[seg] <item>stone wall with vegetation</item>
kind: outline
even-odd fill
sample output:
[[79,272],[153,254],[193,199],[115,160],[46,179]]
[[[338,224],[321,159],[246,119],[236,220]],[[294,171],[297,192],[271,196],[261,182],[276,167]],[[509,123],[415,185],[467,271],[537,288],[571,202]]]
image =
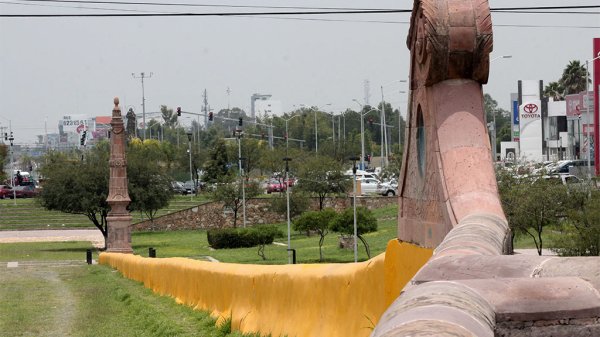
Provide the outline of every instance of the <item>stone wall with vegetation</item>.
[[[132,226],[133,230],[168,230],[201,229],[233,227],[234,219],[233,212],[224,208],[222,203],[210,202],[156,218],[152,223],[150,220],[137,223]],[[286,221],[286,214],[279,214],[271,211],[271,202],[272,198],[257,198],[247,200],[246,205],[247,225],[266,224],[277,223]],[[397,203],[397,197],[357,197],[357,206],[362,206],[371,209],[379,208],[388,205]],[[324,207],[329,207],[333,208],[337,211],[341,211],[348,207],[352,207],[352,198],[327,198]],[[317,198],[311,198],[310,210],[318,210],[319,204]],[[241,227],[243,223],[242,209],[240,208],[237,220],[237,226]]]

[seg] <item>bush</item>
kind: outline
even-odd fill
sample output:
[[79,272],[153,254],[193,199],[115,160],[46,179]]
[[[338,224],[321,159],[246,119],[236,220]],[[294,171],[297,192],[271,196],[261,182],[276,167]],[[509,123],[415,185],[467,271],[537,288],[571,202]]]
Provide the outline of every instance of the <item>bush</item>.
[[322,211],[316,211],[306,212],[296,219],[293,223],[294,230],[299,231],[314,231],[318,233],[320,237],[319,244],[320,261],[322,262],[323,260],[322,246],[324,241],[325,236],[328,234],[330,224],[337,214],[332,208],[327,208]]
[[265,225],[246,228],[235,228],[213,229],[207,231],[207,237],[209,245],[214,249],[239,248],[244,248],[253,247],[261,245],[271,244],[275,238],[283,235],[276,226]]
[[[377,231],[377,220],[371,211],[363,207],[357,207],[356,211],[357,229],[357,238],[360,239],[365,247],[368,258],[370,259],[370,249],[368,244],[361,234]],[[354,217],[353,208],[348,208],[332,220],[330,230],[344,234],[354,235]]]
[[[310,198],[305,194],[299,191],[294,191],[296,192],[290,193],[290,218],[294,218],[302,214],[309,208],[310,204]],[[285,193],[282,193],[280,196],[272,198],[271,203],[271,210],[276,213],[286,215],[287,213],[287,197]]]

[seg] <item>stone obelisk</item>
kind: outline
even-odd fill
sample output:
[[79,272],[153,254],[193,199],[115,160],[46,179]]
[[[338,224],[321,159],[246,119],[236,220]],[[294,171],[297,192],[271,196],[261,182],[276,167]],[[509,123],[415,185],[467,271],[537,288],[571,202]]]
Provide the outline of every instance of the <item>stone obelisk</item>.
[[130,229],[132,217],[126,209],[131,200],[128,193],[127,164],[125,154],[125,129],[119,105],[119,98],[115,98],[112,112],[110,146],[110,157],[109,164],[110,168],[109,191],[107,201],[111,209],[107,217],[108,236],[107,247],[107,252],[124,253],[133,253],[131,246],[131,231]]

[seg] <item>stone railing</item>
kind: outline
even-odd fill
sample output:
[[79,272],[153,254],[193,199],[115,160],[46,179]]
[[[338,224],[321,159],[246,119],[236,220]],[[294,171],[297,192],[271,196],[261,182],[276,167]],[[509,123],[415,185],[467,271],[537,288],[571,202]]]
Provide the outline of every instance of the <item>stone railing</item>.
[[[234,220],[234,216],[233,212],[224,208],[223,203],[215,202],[210,202],[156,218],[153,222],[149,220],[134,224],[132,230],[168,230],[201,229],[233,227]],[[271,211],[271,198],[256,198],[247,200],[246,205],[246,217],[248,225],[265,224],[277,223],[286,221],[286,214],[281,214]],[[397,203],[397,198],[393,197],[357,197],[357,205],[371,209],[379,208],[388,205]],[[337,211],[341,211],[352,206],[352,198],[327,198],[323,206],[333,208]],[[311,198],[310,210],[317,210],[319,206],[318,198]],[[242,210],[240,207],[237,218],[237,226],[241,226],[243,221]]]

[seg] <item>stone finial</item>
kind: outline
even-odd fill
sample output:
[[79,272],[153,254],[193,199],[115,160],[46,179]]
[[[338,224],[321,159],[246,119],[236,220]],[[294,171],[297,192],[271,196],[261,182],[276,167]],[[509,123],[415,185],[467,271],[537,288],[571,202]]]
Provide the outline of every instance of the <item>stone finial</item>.
[[114,101],[115,109],[117,109],[119,104],[119,98],[117,97],[115,97],[113,101]]

